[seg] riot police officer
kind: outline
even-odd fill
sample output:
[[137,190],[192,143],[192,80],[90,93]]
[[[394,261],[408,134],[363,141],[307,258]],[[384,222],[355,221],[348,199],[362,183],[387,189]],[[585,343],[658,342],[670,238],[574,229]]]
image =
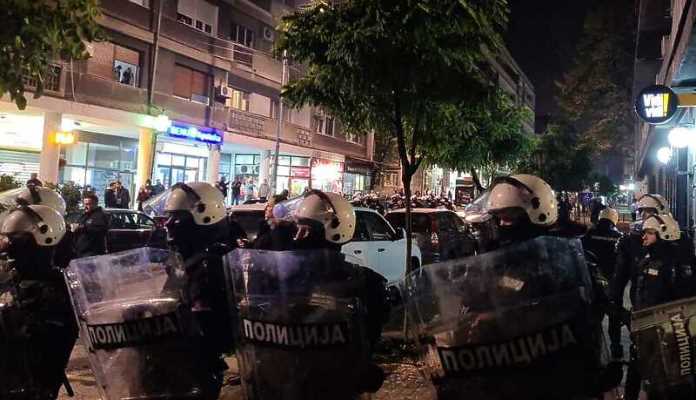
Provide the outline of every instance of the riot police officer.
[[[384,373],[370,358],[387,316],[385,280],[380,274],[352,263],[341,251],[341,246],[353,238],[356,222],[355,212],[350,202],[337,194],[311,190],[301,197],[278,205],[288,212],[285,222],[291,222],[296,228],[285,232],[293,234],[283,239],[283,251],[238,251],[228,256],[231,273],[239,278],[235,288],[242,327],[238,353],[242,371],[242,382],[247,399],[319,400],[323,399],[350,400],[365,392],[375,392],[383,385]],[[321,339],[317,342],[317,328]],[[327,335],[333,330],[335,337]]]
[[186,294],[203,335],[202,342],[211,376],[213,380],[208,397],[215,398],[221,387],[222,373],[226,366],[221,355],[233,350],[233,320],[227,304],[224,286],[224,273],[222,267],[222,256],[230,250],[225,244],[228,240],[229,230],[224,201],[221,191],[209,184],[200,182],[180,183],[173,186],[165,204],[165,211],[168,217],[166,224],[169,243],[183,257],[189,280]]
[[598,218],[598,223],[589,230],[582,239],[583,248],[596,256],[600,272],[607,278],[611,278],[614,273],[614,267],[616,260],[616,246],[619,240],[623,235],[616,227],[618,220],[618,212],[612,208],[608,207],[600,211]]
[[658,194],[645,194],[639,198],[636,204],[636,208],[642,219],[634,224],[633,225],[632,230],[637,232],[640,237],[642,233],[641,223],[652,215],[665,215],[670,213],[669,205],[666,199],[662,196]]
[[[631,281],[630,299],[634,311],[668,302],[674,299],[674,272],[677,260],[674,254],[673,245],[680,237],[679,227],[675,220],[669,215],[661,215],[651,214],[642,220],[642,233],[639,250],[630,246],[630,259],[626,259],[626,255],[620,253],[617,262],[615,275],[611,285],[611,297],[618,305],[623,299],[623,295],[626,285]],[[631,358],[626,379],[625,392],[627,400],[633,400],[638,399],[641,383],[641,376],[637,367],[636,360],[638,349],[632,345],[631,350]],[[621,355],[621,338],[619,330],[615,328],[610,331],[612,341],[612,351],[615,357]],[[635,246],[635,234],[631,244]]]
[[54,254],[66,231],[65,221],[59,213],[50,207],[41,205],[22,205],[8,212],[0,228],[0,237],[5,237],[0,246],[7,254],[8,270],[4,271],[2,280],[4,305],[0,311],[3,322],[0,333],[7,348],[3,350],[3,366],[11,369],[1,371],[0,397],[8,399],[20,398],[43,399],[55,399],[62,383],[71,394],[64,372],[77,336],[77,329],[62,274],[54,261]]

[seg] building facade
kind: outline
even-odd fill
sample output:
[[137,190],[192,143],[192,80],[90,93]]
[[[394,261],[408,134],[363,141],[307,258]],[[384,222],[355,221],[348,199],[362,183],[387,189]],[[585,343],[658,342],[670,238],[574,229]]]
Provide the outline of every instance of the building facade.
[[[89,60],[54,63],[45,79],[45,94],[36,100],[29,96],[28,109],[21,111],[5,96],[0,103],[0,172],[24,180],[35,171],[43,181],[56,183],[72,181],[101,193],[109,182],[119,179],[133,193],[149,179],[167,186],[183,181],[244,180],[243,191],[272,178],[276,133],[281,130],[276,191],[286,189],[297,195],[308,187],[339,192],[364,190],[372,163],[372,136],[344,134],[339,121],[313,108],[285,109],[282,125],[278,121],[282,63],[271,54],[276,34],[274,28],[283,14],[295,10],[293,0],[101,0],[102,14],[99,21],[107,33],[108,41],[88,44]],[[56,132],[72,131],[77,139],[72,144],[57,144]],[[292,65],[289,69],[290,79],[302,72]]]
[[[693,108],[696,103],[690,98],[696,87],[696,42],[693,27],[696,22],[696,2],[689,0],[642,0],[637,3],[638,21],[634,84],[634,97],[643,89],[656,84],[668,86],[678,95],[680,104],[675,115],[666,124],[650,125],[636,118],[635,141],[635,156],[636,198],[644,193],[658,193],[664,195],[670,202],[673,214],[683,228],[691,229],[696,211],[694,200],[694,172],[696,168],[696,122]],[[687,129],[688,145],[675,145],[669,141],[670,132],[675,128]],[[663,153],[663,157],[657,157],[658,149]]]

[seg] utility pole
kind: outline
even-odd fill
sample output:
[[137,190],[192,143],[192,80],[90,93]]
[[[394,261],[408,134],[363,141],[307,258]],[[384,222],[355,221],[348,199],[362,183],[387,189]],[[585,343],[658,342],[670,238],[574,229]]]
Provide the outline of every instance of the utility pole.
[[274,157],[273,170],[271,184],[271,193],[276,194],[277,184],[277,177],[279,157],[280,139],[284,124],[284,105],[282,95],[282,89],[287,83],[288,62],[287,55],[287,50],[284,49],[282,59],[281,88],[281,96],[279,96],[278,109],[278,119],[276,133],[276,137]]

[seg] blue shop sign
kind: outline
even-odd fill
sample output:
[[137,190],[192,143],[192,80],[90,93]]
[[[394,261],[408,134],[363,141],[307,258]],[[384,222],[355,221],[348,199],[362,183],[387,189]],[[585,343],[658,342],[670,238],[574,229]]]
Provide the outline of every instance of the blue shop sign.
[[213,128],[200,128],[179,124],[172,124],[167,131],[167,135],[171,137],[187,139],[212,144],[221,144],[223,141],[223,136],[219,131]]

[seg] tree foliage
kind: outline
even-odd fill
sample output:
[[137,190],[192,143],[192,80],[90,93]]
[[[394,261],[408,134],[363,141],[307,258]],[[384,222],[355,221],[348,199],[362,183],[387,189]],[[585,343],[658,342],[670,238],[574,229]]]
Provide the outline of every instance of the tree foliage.
[[572,131],[557,124],[551,124],[541,137],[535,149],[528,158],[519,164],[518,171],[533,174],[542,178],[556,190],[561,191],[580,191],[584,189],[591,172],[591,149],[580,141],[578,137]]
[[34,96],[39,97],[43,91],[44,82],[50,63],[55,60],[82,59],[88,57],[84,42],[102,39],[102,32],[96,21],[99,14],[98,0],[2,0],[0,8],[0,50],[2,54],[0,58],[0,95],[8,93],[19,109],[24,109],[27,102],[25,96],[25,79],[34,79],[37,83]]
[[[500,34],[507,22],[507,4],[505,0],[353,0],[328,3],[321,1],[310,2],[304,9],[282,19],[278,50],[287,50],[291,59],[307,65],[307,74],[286,86],[283,95],[294,105],[308,104],[319,107],[336,116],[351,129],[363,131],[374,130],[376,134],[395,138],[402,167],[402,178],[405,194],[410,197],[410,180],[424,161],[452,163],[456,156],[443,149],[451,143],[468,141],[472,148],[489,141],[484,136],[499,131],[501,118],[493,109],[469,119],[486,104],[499,105],[501,94],[489,84],[481,66],[486,64],[489,54],[495,54],[502,44]],[[410,205],[407,201],[406,220],[407,232],[410,239]],[[478,149],[488,154],[488,148]],[[476,152],[472,150],[461,158]],[[407,254],[411,247],[409,239]]]
[[559,105],[562,116],[574,130],[581,135],[580,141],[597,156],[615,153],[628,153],[632,147],[633,119],[632,91],[635,41],[635,18],[631,18],[635,1],[629,0],[601,1],[593,0],[596,5],[585,19],[583,36],[578,46],[575,64],[557,84],[559,91]]

